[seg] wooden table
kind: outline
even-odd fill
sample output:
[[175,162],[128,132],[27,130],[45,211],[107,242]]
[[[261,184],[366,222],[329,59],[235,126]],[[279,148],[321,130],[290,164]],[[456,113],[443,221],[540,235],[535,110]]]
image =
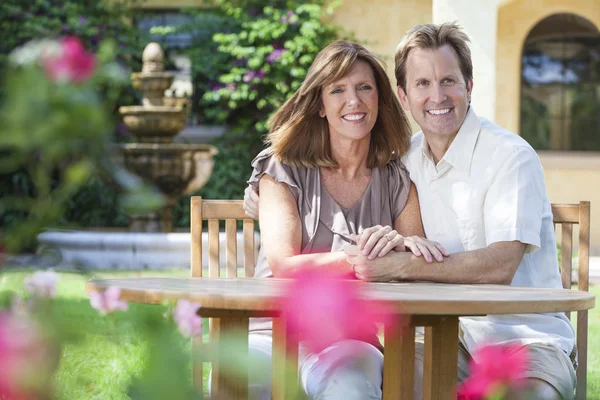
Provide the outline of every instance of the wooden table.
[[[412,399],[414,376],[414,326],[426,326],[424,378],[424,399],[447,399],[451,397],[457,383],[458,336],[458,316],[517,313],[539,313],[584,310],[594,308],[595,298],[593,294],[576,290],[527,288],[499,285],[464,285],[421,283],[362,283],[365,297],[395,311],[399,321],[403,320],[406,324],[384,327],[385,346],[383,392],[383,400]],[[121,288],[121,299],[132,302],[157,304],[169,299],[173,301],[183,298],[198,302],[202,305],[201,316],[221,318],[220,330],[233,330],[247,334],[249,317],[274,316],[274,345],[280,350],[274,353],[272,399],[290,400],[297,391],[297,381],[283,378],[297,374],[297,350],[296,339],[286,335],[286,323],[279,316],[278,304],[274,300],[284,294],[289,281],[277,279],[211,278],[125,278],[117,279],[93,280],[87,283],[86,290],[103,290],[111,286]],[[229,399],[247,399],[247,379],[227,380],[228,360],[220,361],[222,385]]]

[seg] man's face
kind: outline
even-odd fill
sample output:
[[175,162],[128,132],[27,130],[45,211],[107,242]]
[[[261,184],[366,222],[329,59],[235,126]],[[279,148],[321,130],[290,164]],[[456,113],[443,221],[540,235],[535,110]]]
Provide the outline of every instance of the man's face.
[[461,71],[457,54],[451,46],[445,45],[437,49],[414,49],[410,51],[406,65],[406,91],[398,87],[399,98],[404,109],[410,112],[425,134],[452,139],[458,132],[467,113],[472,85],[472,81],[466,82]]

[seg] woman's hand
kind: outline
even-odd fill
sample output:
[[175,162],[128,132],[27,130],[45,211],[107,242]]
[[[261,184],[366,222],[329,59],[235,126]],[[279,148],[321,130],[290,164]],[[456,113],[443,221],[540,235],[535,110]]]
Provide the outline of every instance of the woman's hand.
[[440,243],[416,236],[412,236],[410,237],[405,237],[403,242],[405,247],[409,249],[416,256],[423,256],[425,260],[430,264],[433,260],[434,257],[437,262],[442,262],[444,258],[450,255]]
[[364,256],[371,260],[375,259],[377,257],[382,257],[389,253],[392,250],[401,251],[405,251],[404,242],[404,238],[389,226],[384,226],[378,225],[366,229],[361,233],[357,241],[357,245]]

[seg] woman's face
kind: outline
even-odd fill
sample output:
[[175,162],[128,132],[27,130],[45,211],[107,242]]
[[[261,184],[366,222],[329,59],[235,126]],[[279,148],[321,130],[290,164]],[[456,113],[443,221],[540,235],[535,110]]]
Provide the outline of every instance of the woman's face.
[[329,132],[332,137],[339,137],[354,140],[359,140],[368,136],[376,122],[378,114],[378,94],[375,77],[372,68],[367,62],[358,60],[347,75],[336,81],[323,87],[322,94],[322,107],[319,115],[326,117],[329,127]]

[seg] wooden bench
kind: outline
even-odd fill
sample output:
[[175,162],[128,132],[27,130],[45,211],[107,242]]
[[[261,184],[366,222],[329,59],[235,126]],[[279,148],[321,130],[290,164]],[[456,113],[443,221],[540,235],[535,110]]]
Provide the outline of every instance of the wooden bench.
[[[204,200],[198,196],[192,196],[191,201],[191,277],[238,277],[237,252],[237,228],[240,220],[243,232],[244,263],[243,267],[244,277],[253,277],[256,259],[254,237],[254,220],[246,216],[243,207],[243,200]],[[560,235],[561,250],[560,265],[563,287],[569,289],[572,285],[573,225],[579,225],[578,290],[589,291],[589,282],[590,202],[581,202],[577,204],[552,204],[555,228],[560,227]],[[576,393],[576,399],[586,399],[586,391],[588,311],[577,311],[577,344],[579,363],[577,374],[578,383]],[[219,377],[219,367],[215,359],[200,358],[196,360],[193,369],[193,378],[197,388],[202,389],[203,381],[203,361],[212,363],[212,393],[218,393]],[[205,219],[208,230],[208,258],[208,275],[204,275],[202,269],[202,233]],[[220,221],[224,221],[226,237],[226,255],[223,263],[220,259],[219,237]],[[219,321],[213,318],[210,322],[209,341],[218,341],[220,328]],[[203,355],[202,347],[208,346],[200,338],[194,342],[195,354]],[[225,276],[221,276],[221,265],[224,265]]]

